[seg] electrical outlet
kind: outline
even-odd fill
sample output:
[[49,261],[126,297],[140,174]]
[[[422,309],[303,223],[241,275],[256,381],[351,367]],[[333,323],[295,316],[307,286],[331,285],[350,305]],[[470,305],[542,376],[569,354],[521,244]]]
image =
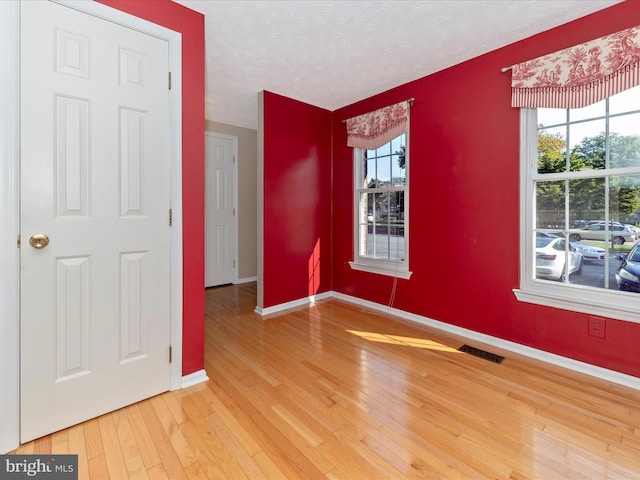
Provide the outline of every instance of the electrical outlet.
[[591,336],[604,339],[605,338],[606,324],[606,319],[601,317],[593,316],[589,316],[588,322],[589,322],[588,330],[588,334]]

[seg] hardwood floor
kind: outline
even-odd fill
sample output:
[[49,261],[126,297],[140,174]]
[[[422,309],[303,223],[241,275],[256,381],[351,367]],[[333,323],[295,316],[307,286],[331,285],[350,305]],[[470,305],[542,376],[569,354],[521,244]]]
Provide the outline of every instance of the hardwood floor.
[[504,352],[490,350],[507,358],[500,365],[456,350],[465,340],[383,314],[333,300],[324,301],[311,308],[300,308],[264,320],[255,314],[255,283],[207,290],[205,366],[210,382],[159,396],[21,446],[17,453],[79,453],[80,478],[103,479],[149,478],[154,479],[364,479],[640,479],[640,392]]

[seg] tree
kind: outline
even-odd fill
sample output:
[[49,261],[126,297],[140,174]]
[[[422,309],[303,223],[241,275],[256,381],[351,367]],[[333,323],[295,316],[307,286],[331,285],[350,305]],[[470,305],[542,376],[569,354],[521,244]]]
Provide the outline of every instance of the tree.
[[[556,228],[562,225],[564,218],[564,181],[551,181],[547,182],[536,182],[536,210],[538,227]],[[538,157],[537,168],[539,173],[554,173],[566,171],[566,142],[560,134],[553,134],[541,129],[538,133]]]
[[[620,168],[640,165],[640,136],[636,135],[620,135],[617,133],[609,133],[609,168]],[[583,168],[598,169],[604,169],[606,166],[605,162],[606,158],[606,150],[607,146],[605,132],[593,137],[585,137],[581,142],[576,145],[571,153],[572,160],[584,164]]]
[[[640,178],[636,176],[611,176],[609,180],[609,208],[612,220],[623,220],[622,215],[633,215],[640,207]],[[620,168],[640,165],[640,135],[620,135],[616,133],[609,133],[609,168]],[[596,170],[603,169],[607,166],[606,161],[607,146],[605,132],[593,137],[587,137],[574,147],[571,156],[587,168]],[[587,196],[593,199],[590,206],[600,210],[604,211],[603,181],[597,182],[593,179],[585,179],[579,189],[574,187],[576,196]]]
[[538,173],[553,173],[565,171],[566,165],[565,150],[566,152],[566,142],[560,134],[552,134],[544,130],[540,130],[537,137],[538,141]]
[[402,145],[399,151],[394,152],[398,157],[398,166],[400,169],[404,169],[406,165],[406,146]]
[[[579,143],[575,146],[571,153],[571,158],[584,168],[577,168],[572,171],[581,170],[587,168],[589,169],[600,170],[605,168],[606,152],[606,138],[604,132],[594,137],[586,137]],[[611,134],[612,137],[617,134]]]
[[[588,169],[601,170],[607,168],[607,145],[609,150],[609,168],[619,168],[640,165],[640,136],[636,135],[625,136],[610,132],[608,146],[605,132],[592,137],[586,137],[573,148],[569,155],[569,171],[580,171]],[[583,178],[569,181],[569,203],[572,220],[604,218],[605,206],[605,178]],[[612,220],[622,220],[621,215],[633,215],[640,207],[640,176],[610,176],[609,181],[609,209]],[[537,182],[537,209],[539,225],[553,227],[564,222],[564,181]],[[538,173],[554,173],[565,172],[567,167],[566,152],[566,142],[561,134],[553,134],[541,129],[538,134]]]
[[[637,178],[634,182],[626,181],[625,183],[626,178],[622,178],[617,184],[610,186],[609,193],[609,207],[610,211],[626,216],[635,214],[640,208],[640,197],[639,199],[640,190]],[[619,220],[623,220],[621,216],[616,219]]]

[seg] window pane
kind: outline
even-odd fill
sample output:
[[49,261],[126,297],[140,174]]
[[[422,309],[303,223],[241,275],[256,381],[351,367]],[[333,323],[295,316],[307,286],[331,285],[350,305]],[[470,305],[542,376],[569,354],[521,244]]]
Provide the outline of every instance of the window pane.
[[605,188],[605,178],[595,179],[577,179],[569,181],[569,210],[572,227],[580,220],[586,223],[580,228],[572,228],[569,233],[571,247],[582,256],[583,267],[580,273],[575,273],[569,277],[569,283],[586,286],[601,288],[608,288],[609,282],[607,274],[611,272],[605,268],[605,260],[609,256],[607,244],[607,229],[604,222],[605,214],[604,196]]
[[[638,212],[640,209],[640,175],[629,175],[625,176],[616,176],[610,177],[609,184],[609,219],[624,224],[630,224],[634,225],[639,221]],[[624,229],[624,231],[614,231],[614,237],[619,238],[623,238],[627,241],[633,241],[630,236],[633,232]]]
[[374,258],[384,259],[388,259],[389,243],[389,227],[386,225],[376,225],[372,236],[370,248],[368,251],[368,255]]
[[606,126],[605,119],[570,125],[569,134],[569,142],[571,149],[571,171],[579,171],[587,169],[602,169],[606,168],[606,139],[605,134]]
[[640,87],[637,87],[627,90],[615,95],[609,99],[609,113],[613,115],[619,113],[640,110]]
[[391,226],[389,231],[390,235],[389,240],[389,259],[392,260],[400,261],[404,260],[405,255],[404,252],[404,227],[396,225],[397,226]]
[[[537,279],[567,282],[572,275],[580,275],[582,263],[582,257],[573,247],[568,246],[564,238],[560,237],[537,236],[535,240],[535,275]],[[568,271],[569,277],[566,276]]]
[[392,153],[396,153],[398,151],[402,149],[400,148],[406,145],[406,135],[402,134],[391,141],[391,151]]
[[[366,218],[365,216],[367,222],[372,222],[376,219],[375,209],[374,194],[367,193],[362,195],[363,207],[361,212],[366,212]],[[360,222],[364,222],[363,218]]]
[[390,156],[385,156],[387,157],[378,158],[376,163],[377,173],[377,182],[376,187],[387,186],[390,184],[391,179],[391,175]]
[[609,130],[612,134],[627,135],[636,135],[640,134],[640,114],[636,112],[637,113],[629,113],[611,117],[609,123]]
[[606,99],[599,102],[582,108],[576,109],[571,109],[569,113],[570,122],[574,122],[579,120],[583,120],[590,119],[598,117],[603,117],[606,112]]
[[403,261],[405,256],[404,251],[404,228],[396,225],[394,226],[376,224],[370,231],[367,236],[366,246],[364,255],[372,258],[397,261]]
[[565,204],[565,181],[538,181],[536,185],[536,228],[541,229],[562,229],[564,226]]
[[392,218],[396,224],[404,224],[405,216],[404,218],[405,195],[405,191],[397,191],[392,194],[391,206],[393,214]]
[[396,186],[406,184],[406,168],[400,168],[404,166],[404,155],[393,155],[392,160],[392,184]]
[[[611,279],[607,279],[606,272],[611,270],[607,270],[605,249],[598,245],[599,242],[587,241],[571,242],[571,246],[575,249],[576,252],[582,256],[582,269],[569,276],[569,283],[584,286],[598,288],[608,288],[611,284]],[[613,278],[613,285],[615,285],[615,278]]]
[[605,209],[604,199],[605,193],[605,178],[588,178],[586,179],[575,179],[569,181],[569,210],[570,226],[577,225],[577,221],[584,221],[586,226],[586,222],[595,221],[604,221],[605,217],[604,213]]
[[377,219],[379,223],[387,221],[388,212],[389,208],[389,203],[387,199],[388,193],[376,193],[374,195],[375,201],[374,199],[375,205],[375,214]]
[[366,211],[366,223],[362,222],[360,226],[360,255],[378,259],[395,260],[402,261],[405,255],[404,248],[404,191],[399,191],[378,193],[368,193],[362,194],[361,211]]
[[551,173],[566,172],[566,126],[538,130],[538,158],[537,169],[538,173]]
[[538,118],[537,121],[539,126],[548,126],[561,124],[565,124],[567,121],[567,113],[566,109],[541,108],[537,110],[538,114]]
[[378,157],[387,156],[391,154],[391,148],[390,144],[386,144],[376,149],[376,154]]
[[634,114],[615,117],[610,120],[610,168],[635,167],[640,166],[640,136],[638,135],[640,124],[640,114]]
[[363,161],[364,165],[363,174],[362,183],[360,186],[363,188],[369,188],[371,181],[376,178],[376,165],[375,158],[365,158]]

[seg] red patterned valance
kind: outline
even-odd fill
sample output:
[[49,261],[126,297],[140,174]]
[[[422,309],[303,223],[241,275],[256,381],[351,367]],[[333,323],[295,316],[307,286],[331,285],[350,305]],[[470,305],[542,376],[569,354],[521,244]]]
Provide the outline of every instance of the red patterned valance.
[[373,150],[387,143],[403,133],[406,133],[408,128],[409,108],[410,101],[405,101],[355,117],[346,120],[346,124],[348,136],[348,146],[357,148]]
[[512,79],[512,106],[530,108],[580,108],[597,102],[607,97],[631,88],[640,84],[640,27],[633,27],[612,34],[513,66]]

